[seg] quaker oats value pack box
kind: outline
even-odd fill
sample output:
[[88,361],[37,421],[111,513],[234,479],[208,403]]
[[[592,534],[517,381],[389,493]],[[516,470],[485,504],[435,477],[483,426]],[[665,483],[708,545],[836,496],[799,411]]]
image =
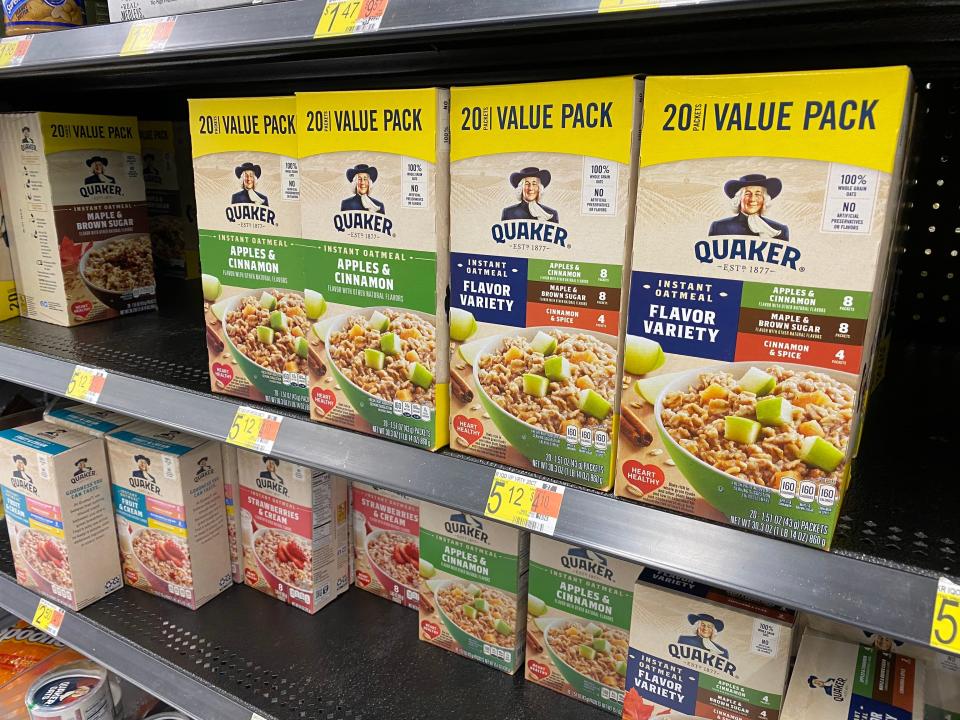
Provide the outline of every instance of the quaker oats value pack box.
[[22,315],[60,325],[75,325],[156,308],[156,296],[137,119],[132,117],[35,112],[0,115],[0,160],[6,229],[10,239]]
[[6,222],[3,209],[2,194],[3,180],[0,172],[0,242],[0,293],[0,321],[19,315],[19,298],[17,292],[10,246],[10,238],[6,228]]
[[820,548],[829,548],[859,430],[858,426],[884,303],[913,96],[909,68],[890,68],[734,76],[652,77],[646,83],[632,274],[626,335],[616,494]]
[[294,97],[279,97],[190,100],[189,107],[208,355],[212,391],[307,411],[308,338],[313,322],[321,316],[321,300],[305,288],[306,275],[300,237],[300,194]]
[[220,448],[219,443],[144,421],[137,421],[112,432],[106,438],[120,551],[126,584],[194,609],[199,607],[233,584],[230,561]]
[[70,609],[79,610],[122,586],[105,451],[101,439],[41,421],[0,431],[0,484],[18,582]]
[[795,619],[793,611],[764,604],[647,567],[638,577],[634,591],[624,710],[624,718],[667,717],[694,717],[715,720],[776,720],[780,715],[789,666]]
[[444,88],[403,90],[311,93],[297,93],[300,160],[303,191],[302,220],[304,236],[315,243],[306,260],[306,271],[322,318],[311,326],[310,341],[310,407],[311,419],[374,434],[432,450],[448,444],[448,338],[444,307],[448,276],[449,190],[449,94]]
[[635,78],[621,77],[520,85],[453,88],[451,119],[451,422],[456,450],[605,490],[612,486],[620,382],[618,376],[621,318],[626,303],[621,280],[631,244],[640,88]]

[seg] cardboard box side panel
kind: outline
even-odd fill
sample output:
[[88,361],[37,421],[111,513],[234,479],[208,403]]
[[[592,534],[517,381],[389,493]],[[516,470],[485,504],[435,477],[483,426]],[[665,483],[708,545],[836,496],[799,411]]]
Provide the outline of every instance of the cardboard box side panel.
[[[188,545],[193,573],[195,604],[199,606],[229,586],[232,579],[227,522],[223,504],[224,493],[222,460],[218,443],[211,441],[194,449],[180,459],[183,477],[181,482],[190,486],[191,491],[184,493],[187,521]],[[192,479],[200,459],[206,457],[212,475],[196,480]],[[211,482],[212,487],[198,497],[194,493],[201,483]]]

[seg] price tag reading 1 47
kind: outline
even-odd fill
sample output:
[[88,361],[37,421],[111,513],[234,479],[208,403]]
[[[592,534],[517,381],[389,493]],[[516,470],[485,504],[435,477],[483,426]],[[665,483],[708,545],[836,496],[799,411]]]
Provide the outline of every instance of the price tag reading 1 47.
[[279,432],[282,416],[246,406],[240,406],[237,410],[232,424],[228,432],[226,441],[231,444],[261,453],[270,453]]
[[561,485],[498,469],[494,475],[484,515],[491,518],[546,534],[553,535],[563,499],[565,488]]
[[322,14],[315,31],[314,38],[317,39],[325,37],[377,31],[380,27],[389,0],[327,0]]
[[935,600],[933,621],[931,626],[930,645],[953,653],[960,654],[960,586],[946,578],[941,577],[939,581]]

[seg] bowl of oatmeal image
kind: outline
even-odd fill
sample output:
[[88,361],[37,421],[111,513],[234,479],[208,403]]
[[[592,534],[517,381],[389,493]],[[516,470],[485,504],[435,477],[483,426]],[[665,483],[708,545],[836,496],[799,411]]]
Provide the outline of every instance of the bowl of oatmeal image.
[[293,586],[308,595],[312,593],[312,549],[306,539],[289,532],[275,528],[261,527],[253,535],[253,552],[261,575],[275,593],[285,594],[287,586]]
[[[399,591],[402,587],[417,594],[419,583],[419,540],[417,536],[393,530],[377,529],[366,536],[366,553],[368,561],[382,587],[390,592]],[[403,593],[405,597],[409,597],[408,593]]]
[[62,540],[51,535],[31,529],[22,529],[17,538],[17,544],[21,555],[25,561],[30,579],[40,592],[49,595],[61,595],[53,590],[54,585],[65,589],[72,594],[73,585],[66,547]]
[[409,403],[404,409],[420,408],[416,413],[428,428],[436,406],[436,364],[437,353],[436,330],[433,317],[425,313],[387,307],[371,307],[348,312],[331,320],[324,338],[326,354],[333,377],[353,407],[363,419],[372,424],[380,422],[384,408],[393,408],[396,403]]
[[624,630],[585,620],[557,619],[546,623],[540,622],[544,632],[545,646],[551,659],[567,683],[578,693],[585,697],[598,697],[602,685],[620,691],[624,691],[629,647],[629,634]]
[[657,427],[672,460],[697,492],[722,512],[737,511],[738,494],[732,483],[745,483],[779,492],[784,479],[791,478],[790,486],[812,481],[818,490],[823,485],[842,488],[855,405],[857,377],[853,374],[784,363],[755,361],[718,364],[680,373],[658,393],[654,410]]
[[139,295],[155,295],[155,279],[150,236],[146,234],[128,234],[92,243],[92,247],[81,256],[78,269],[84,284],[95,297],[109,307],[120,310],[128,306],[131,299]]
[[437,611],[447,629],[460,646],[482,654],[482,644],[494,645],[507,650],[514,650],[516,646],[517,602],[515,595],[497,589],[463,580],[444,580],[434,586],[434,595]]
[[184,542],[166,533],[150,528],[139,528],[134,532],[131,542],[132,553],[153,590],[163,593],[168,592],[171,584],[183,587],[193,587],[192,568],[187,548]]

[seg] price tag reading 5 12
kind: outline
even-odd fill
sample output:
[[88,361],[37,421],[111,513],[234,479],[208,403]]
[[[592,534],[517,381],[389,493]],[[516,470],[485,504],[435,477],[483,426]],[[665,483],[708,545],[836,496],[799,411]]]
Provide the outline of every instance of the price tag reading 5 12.
[[930,645],[953,653],[960,654],[960,586],[946,578],[940,577],[935,601],[933,622],[931,628]]
[[487,517],[550,535],[554,532],[563,498],[565,488],[561,485],[521,475],[503,470],[497,470],[494,475],[485,511]]
[[261,453],[267,453],[271,452],[279,430],[282,416],[246,406],[240,406],[237,410],[226,439],[228,443]]
[[87,403],[94,404],[98,402],[108,374],[105,370],[76,365],[67,387],[66,396]]

